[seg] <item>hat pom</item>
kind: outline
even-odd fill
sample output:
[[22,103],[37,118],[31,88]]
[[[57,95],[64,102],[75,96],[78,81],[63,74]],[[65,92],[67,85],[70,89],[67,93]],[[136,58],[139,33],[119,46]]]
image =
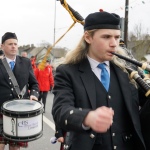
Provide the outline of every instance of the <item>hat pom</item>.
[[99,9],[100,12],[103,12],[103,9]]

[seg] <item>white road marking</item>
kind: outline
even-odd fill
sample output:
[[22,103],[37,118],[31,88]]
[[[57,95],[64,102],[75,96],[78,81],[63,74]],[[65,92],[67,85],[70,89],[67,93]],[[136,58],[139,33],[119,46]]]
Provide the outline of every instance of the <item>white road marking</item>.
[[51,128],[55,131],[55,124],[43,115],[43,121]]

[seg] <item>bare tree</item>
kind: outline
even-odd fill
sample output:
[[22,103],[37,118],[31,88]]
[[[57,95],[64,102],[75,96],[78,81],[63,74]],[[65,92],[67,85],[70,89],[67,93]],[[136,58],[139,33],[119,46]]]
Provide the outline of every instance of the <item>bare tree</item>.
[[148,32],[148,28],[145,28],[143,24],[141,22],[137,24],[136,23],[133,29],[133,31],[129,32],[129,41],[133,41],[144,40],[148,39],[149,35]]
[[137,38],[137,40],[140,40],[141,39],[142,31],[142,24],[140,23],[135,25],[133,30],[134,30],[135,35]]
[[137,37],[136,36],[133,32],[129,32],[128,36],[129,34],[128,40],[131,41],[137,41]]
[[130,41],[128,45],[128,48],[131,49],[133,54],[136,59],[141,60],[142,57],[149,53],[150,53],[150,34],[148,34],[148,29],[144,28],[144,27],[141,22],[137,24],[134,27],[132,32],[129,32],[129,41]]

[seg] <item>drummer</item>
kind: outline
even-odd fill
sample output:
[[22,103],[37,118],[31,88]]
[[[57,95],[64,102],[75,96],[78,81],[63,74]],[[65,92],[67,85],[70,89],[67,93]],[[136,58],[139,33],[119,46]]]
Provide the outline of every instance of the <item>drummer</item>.
[[[4,57],[5,57],[7,62],[11,69],[18,83],[20,90],[22,94],[19,96],[16,94],[15,89],[12,83],[12,81],[7,72],[3,64],[1,58],[0,61],[0,108],[4,102],[9,100],[18,99],[21,97],[25,99],[36,100],[38,100],[39,93],[38,84],[35,78],[32,68],[30,60],[28,58],[22,57],[17,55],[18,51],[18,41],[17,37],[15,33],[7,32],[2,37],[1,43],[1,47],[4,53]],[[9,143],[9,150],[20,150],[20,147],[27,147],[27,143],[22,142],[18,142],[6,141],[1,135],[0,138],[0,150],[4,150],[4,148],[6,143]],[[1,122],[2,120],[2,115],[0,121]],[[2,134],[2,130],[1,128],[1,132]],[[30,90],[30,94],[29,92]]]

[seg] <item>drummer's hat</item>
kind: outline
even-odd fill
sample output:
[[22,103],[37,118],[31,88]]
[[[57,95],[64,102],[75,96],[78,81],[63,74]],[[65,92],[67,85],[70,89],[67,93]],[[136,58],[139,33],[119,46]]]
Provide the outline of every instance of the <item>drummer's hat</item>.
[[17,41],[17,37],[15,33],[7,32],[2,36],[2,45],[6,40],[11,39],[16,39]]

